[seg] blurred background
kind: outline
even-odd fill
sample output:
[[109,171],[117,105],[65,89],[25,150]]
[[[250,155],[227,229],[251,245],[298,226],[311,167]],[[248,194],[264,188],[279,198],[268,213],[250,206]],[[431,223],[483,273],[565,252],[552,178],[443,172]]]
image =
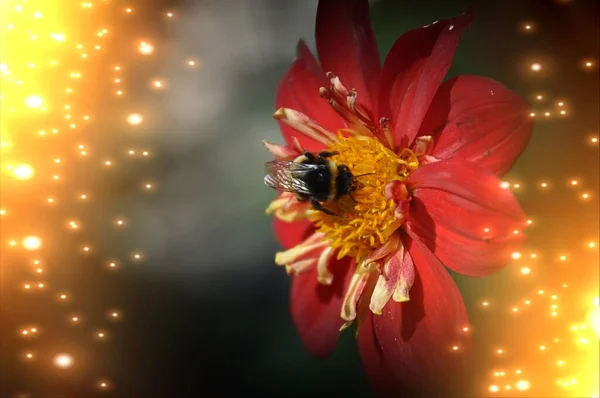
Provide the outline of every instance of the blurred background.
[[[305,352],[288,313],[289,277],[272,262],[278,247],[264,210],[275,194],[262,183],[264,162],[271,159],[260,140],[282,143],[273,115],[276,86],[294,57],[296,41],[303,37],[314,50],[315,0],[125,1],[7,0],[0,3],[1,146],[0,215],[0,397],[214,397],[243,392],[260,396],[370,396],[351,331],[343,334],[335,354],[328,360],[315,360]],[[476,279],[455,276],[469,310],[477,351],[478,370],[464,396],[592,397],[598,395],[598,340],[600,333],[600,312],[598,308],[599,82],[598,68],[600,3],[594,0],[462,1],[406,1],[372,0],[371,15],[382,58],[401,32],[459,14],[475,4],[478,17],[462,39],[449,75],[474,74],[491,77],[522,93],[533,105],[536,124],[531,143],[506,180],[530,218],[527,245],[504,270],[491,277]]]

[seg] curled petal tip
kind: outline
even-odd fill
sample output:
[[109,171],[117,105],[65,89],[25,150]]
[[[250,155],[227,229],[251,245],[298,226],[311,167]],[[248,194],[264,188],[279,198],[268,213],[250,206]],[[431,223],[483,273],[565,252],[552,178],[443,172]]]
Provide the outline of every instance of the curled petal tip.
[[409,292],[409,290],[405,288],[406,289],[399,290],[395,292],[392,298],[394,301],[399,303],[406,302],[410,301]]
[[275,255],[275,260],[274,262],[279,265],[283,265],[282,258],[283,252],[277,252]]
[[340,326],[339,331],[341,332],[348,328],[352,323],[353,322],[345,322]]
[[280,108],[276,110],[272,116],[275,120],[280,120],[286,117],[286,113],[284,108]]
[[294,158],[300,154],[297,149],[297,148],[279,145],[270,143],[264,139],[262,142],[266,149],[273,154],[276,159],[289,159]]
[[318,281],[320,284],[328,286],[332,284],[333,280],[333,277],[320,277],[319,275],[318,280]]

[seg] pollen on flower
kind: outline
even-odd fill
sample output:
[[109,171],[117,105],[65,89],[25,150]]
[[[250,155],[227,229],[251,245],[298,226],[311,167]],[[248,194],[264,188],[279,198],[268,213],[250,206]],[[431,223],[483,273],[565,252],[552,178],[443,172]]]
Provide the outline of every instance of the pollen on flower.
[[412,151],[405,149],[398,155],[386,147],[376,138],[361,136],[344,137],[340,135],[338,140],[330,145],[329,150],[339,152],[334,158],[337,163],[347,165],[357,179],[360,187],[352,193],[352,197],[344,197],[331,206],[339,207],[332,210],[342,216],[329,215],[322,212],[312,212],[309,217],[326,237],[333,249],[339,249],[338,258],[348,255],[355,258],[358,264],[372,252],[385,243],[393,232],[402,224],[396,213],[396,204],[393,199],[386,198],[386,184],[395,181],[405,181],[408,177],[419,165],[417,157]]

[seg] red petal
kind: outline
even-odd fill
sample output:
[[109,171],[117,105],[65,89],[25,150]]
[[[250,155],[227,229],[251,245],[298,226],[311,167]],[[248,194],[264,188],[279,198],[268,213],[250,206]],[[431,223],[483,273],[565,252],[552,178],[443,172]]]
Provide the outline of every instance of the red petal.
[[345,292],[353,273],[354,265],[348,256],[338,260],[333,260],[328,267],[333,276],[333,282],[330,286],[318,283],[316,269],[307,273],[293,276],[290,307],[293,320],[303,343],[311,355],[321,358],[325,358],[333,352],[339,336],[339,330],[343,323],[341,316],[341,307]]
[[[524,237],[522,231],[526,221],[525,216],[513,194],[508,190],[501,188],[501,181],[492,173],[469,162],[457,159],[452,159],[423,165],[410,176],[407,183],[412,194],[411,208],[407,225],[409,233],[417,235],[446,266],[460,273],[471,276],[481,276],[488,275],[509,263],[511,252],[518,249]],[[514,235],[514,230],[519,230],[518,234]]]
[[365,371],[370,382],[379,395],[384,396],[388,393],[386,385],[394,378],[393,373],[390,367],[393,363],[385,362],[389,359],[383,353],[376,336],[373,321],[374,315],[369,312],[359,330],[357,338],[357,343]]
[[397,146],[401,145],[405,147],[410,146],[416,137],[427,110],[442,80],[450,67],[454,54],[459,42],[460,33],[468,26],[472,19],[471,15],[466,14],[452,19],[439,21],[431,25],[410,31],[398,38],[387,56],[383,66],[379,98],[379,115],[391,118]]
[[294,222],[289,222],[283,221],[273,216],[273,223],[275,235],[281,246],[285,249],[289,249],[304,241],[312,232],[312,224],[310,221],[306,220]]
[[[458,381],[458,377],[466,374],[464,367],[468,362],[468,354],[470,350],[470,334],[462,329],[469,326],[467,314],[460,292],[452,279],[440,263],[422,243],[406,238],[405,243],[416,267],[416,277],[410,293],[411,301],[400,303],[391,301],[385,307],[381,316],[372,316],[373,329],[369,330],[367,321],[363,326],[358,337],[359,348],[366,371],[378,391],[391,396],[421,396],[433,393],[437,396],[449,396],[447,388]],[[434,393],[431,388],[441,389]],[[455,352],[454,346],[459,347]]]
[[349,89],[355,88],[357,92],[357,102],[370,110],[375,111],[374,106],[378,90],[381,67],[377,46],[371,26],[369,12],[368,0],[321,0],[318,5],[316,21],[316,41],[318,54],[324,72],[331,72],[339,78],[344,86]]
[[500,83],[490,79],[474,76],[459,76],[444,83],[439,89],[425,117],[419,135],[433,135],[435,144],[431,155],[437,158],[446,159],[457,157],[470,160],[490,170],[498,175],[502,175],[508,171],[525,148],[532,134],[532,123],[529,104],[518,94],[510,90]]
[[[319,88],[329,84],[315,58],[304,42],[299,41],[297,51],[297,57],[284,76],[278,88],[275,105],[276,110],[282,107],[302,112],[329,130],[334,132],[345,126],[341,118],[319,94]],[[283,137],[290,146],[294,145],[293,137],[296,137],[304,148],[311,151],[318,151],[323,149],[323,144],[305,136],[282,122],[279,122]]]

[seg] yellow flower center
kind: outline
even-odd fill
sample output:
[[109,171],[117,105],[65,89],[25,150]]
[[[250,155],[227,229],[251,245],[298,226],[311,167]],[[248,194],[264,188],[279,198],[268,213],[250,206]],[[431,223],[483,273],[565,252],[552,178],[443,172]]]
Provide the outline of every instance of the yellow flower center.
[[398,155],[383,145],[378,139],[360,135],[345,137],[340,134],[337,141],[327,149],[340,153],[332,158],[338,165],[343,164],[347,165],[355,177],[358,185],[350,195],[346,195],[336,202],[326,203],[325,206],[341,216],[329,215],[319,211],[311,212],[308,218],[315,223],[317,230],[323,233],[333,249],[339,249],[338,258],[348,255],[355,258],[357,264],[368,257],[368,255],[385,243],[390,236],[401,224],[394,212],[396,204],[392,198],[386,198],[386,185],[393,181],[405,181],[408,177],[419,165],[417,157],[412,151],[405,148]]

